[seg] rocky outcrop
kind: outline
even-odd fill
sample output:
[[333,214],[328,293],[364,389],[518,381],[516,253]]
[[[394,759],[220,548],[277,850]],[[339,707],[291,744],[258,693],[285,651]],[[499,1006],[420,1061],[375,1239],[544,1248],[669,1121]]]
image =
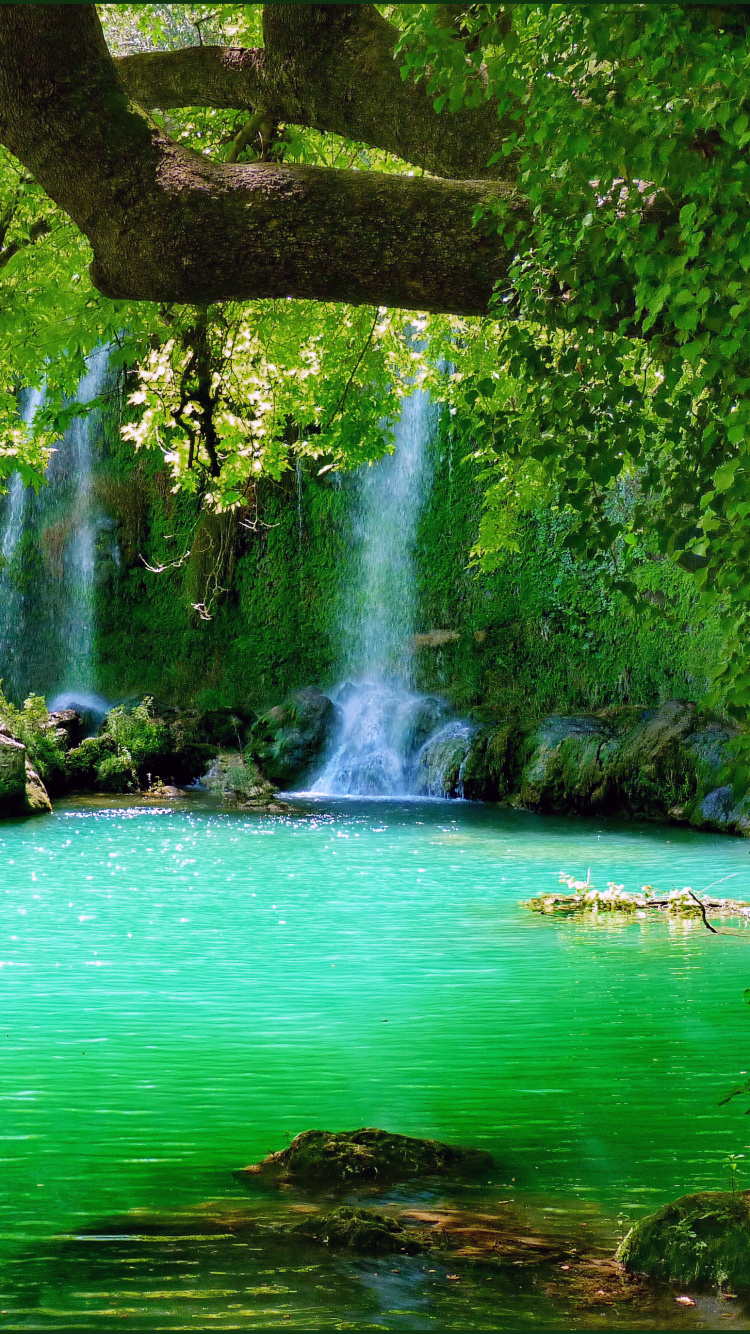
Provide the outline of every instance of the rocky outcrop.
[[320,762],[331,739],[338,720],[338,712],[332,701],[316,687],[309,687],[290,696],[288,700],[261,716],[250,729],[247,750],[248,757],[256,763],[261,772],[271,783],[283,788],[289,788],[304,782]]
[[750,795],[736,800],[726,776],[731,766],[731,742],[737,731],[727,722],[700,712],[694,703],[674,699],[655,709],[624,705],[595,714],[548,717],[530,728],[512,724],[484,725],[475,735],[460,770],[461,795],[475,799],[507,801],[539,812],[580,815],[621,814],[643,819],[664,819],[703,829],[745,834],[750,832]]
[[261,1162],[243,1169],[243,1174],[268,1177],[277,1181],[339,1186],[400,1181],[416,1176],[449,1175],[472,1175],[492,1170],[493,1160],[490,1154],[480,1150],[459,1148],[437,1141],[394,1134],[375,1128],[363,1128],[352,1132],[306,1131],[298,1135],[286,1149],[270,1154]]
[[425,742],[418,754],[412,787],[415,794],[431,796],[462,796],[462,767],[470,751],[473,727],[462,720],[452,720]]
[[677,1283],[697,1289],[721,1289],[747,1292],[750,1288],[750,1192],[700,1192],[682,1197],[640,1221],[626,1236],[616,1256],[628,1272],[658,1280]]
[[208,773],[201,780],[201,785],[223,796],[225,804],[238,808],[274,814],[291,811],[291,806],[278,798],[277,789],[262,776],[253,762],[245,760],[238,751],[220,751]]
[[10,730],[0,723],[0,816],[45,813],[51,811],[51,803],[44,784],[28,759],[25,745],[11,734]]

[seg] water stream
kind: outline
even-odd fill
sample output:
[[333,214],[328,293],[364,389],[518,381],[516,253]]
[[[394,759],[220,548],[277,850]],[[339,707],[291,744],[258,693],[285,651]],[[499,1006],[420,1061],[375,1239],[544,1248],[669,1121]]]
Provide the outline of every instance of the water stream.
[[[3,564],[0,574],[0,674],[8,692],[19,700],[32,691],[50,697],[63,691],[69,697],[92,694],[95,683],[94,650],[94,600],[97,536],[104,522],[93,493],[94,451],[100,419],[97,410],[84,417],[74,418],[53,453],[47,471],[47,484],[37,495],[24,486],[18,473],[11,481],[3,512],[0,542]],[[78,400],[85,404],[104,393],[108,372],[108,348],[96,349],[88,359],[88,370],[79,387]],[[43,398],[43,389],[28,394],[21,413],[28,424]]]

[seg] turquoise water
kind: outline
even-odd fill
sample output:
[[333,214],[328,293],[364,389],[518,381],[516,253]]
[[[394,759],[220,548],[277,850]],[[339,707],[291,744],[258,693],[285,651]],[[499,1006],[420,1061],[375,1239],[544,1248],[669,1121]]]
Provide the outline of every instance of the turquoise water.
[[[290,816],[226,815],[198,798],[176,810],[72,802],[54,815],[0,827],[0,941],[2,1248],[7,1273],[44,1253],[50,1237],[135,1208],[168,1210],[245,1197],[231,1174],[306,1128],[370,1125],[487,1148],[499,1164],[486,1203],[515,1197],[528,1208],[610,1239],[641,1214],[690,1189],[725,1186],[727,1153],[746,1153],[750,1186],[750,1125],[741,1102],[717,1105],[750,1064],[750,1015],[742,993],[750,983],[750,934],[710,935],[696,925],[649,918],[621,924],[544,919],[520,909],[518,900],[557,887],[560,870],[627,884],[702,887],[730,874],[724,892],[750,899],[750,857],[746,842],[653,827],[559,820],[463,803],[308,801]],[[470,1315],[445,1288],[416,1305],[359,1277],[353,1297],[342,1270],[317,1309],[310,1278],[319,1258],[305,1261],[310,1305],[304,1320],[286,1293],[270,1294],[244,1314],[222,1297],[160,1299],[139,1317],[148,1328],[190,1328],[210,1311],[239,1329],[285,1317],[308,1328],[311,1309],[326,1328],[467,1328]],[[4,1294],[1,1328],[69,1327],[74,1309],[87,1329],[97,1302],[64,1294],[67,1271],[47,1262],[50,1291],[30,1302]],[[511,1293],[492,1327],[563,1322]],[[110,1324],[129,1299],[113,1297],[109,1286]]]

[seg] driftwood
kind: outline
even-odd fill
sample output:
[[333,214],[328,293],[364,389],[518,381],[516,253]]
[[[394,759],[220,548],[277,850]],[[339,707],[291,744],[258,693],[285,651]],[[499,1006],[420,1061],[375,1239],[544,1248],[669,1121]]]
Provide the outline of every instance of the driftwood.
[[643,886],[641,892],[627,893],[624,886],[609,882],[606,891],[598,891],[588,878],[584,883],[564,874],[559,878],[573,893],[550,893],[531,898],[520,905],[538,913],[571,915],[580,914],[621,913],[643,917],[649,911],[659,912],[672,917],[700,919],[709,932],[720,934],[708,919],[708,914],[717,918],[750,919],[750,902],[728,898],[710,897],[705,890],[701,898],[689,887],[674,889],[665,895],[658,895],[652,885]]

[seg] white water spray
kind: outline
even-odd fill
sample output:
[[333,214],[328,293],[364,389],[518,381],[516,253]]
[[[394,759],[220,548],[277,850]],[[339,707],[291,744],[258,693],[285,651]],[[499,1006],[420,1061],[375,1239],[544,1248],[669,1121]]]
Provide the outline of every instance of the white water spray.
[[[395,454],[358,474],[358,505],[354,524],[355,554],[352,580],[347,590],[347,619],[345,629],[345,663],[351,675],[333,694],[341,719],[333,751],[311,790],[326,795],[399,795],[414,791],[427,792],[425,757],[434,733],[441,735],[449,710],[440,699],[422,696],[414,690],[413,640],[416,614],[415,549],[420,518],[431,480],[430,444],[436,414],[427,394],[418,390],[403,400],[401,415],[395,431]],[[435,783],[431,770],[428,783]]]

